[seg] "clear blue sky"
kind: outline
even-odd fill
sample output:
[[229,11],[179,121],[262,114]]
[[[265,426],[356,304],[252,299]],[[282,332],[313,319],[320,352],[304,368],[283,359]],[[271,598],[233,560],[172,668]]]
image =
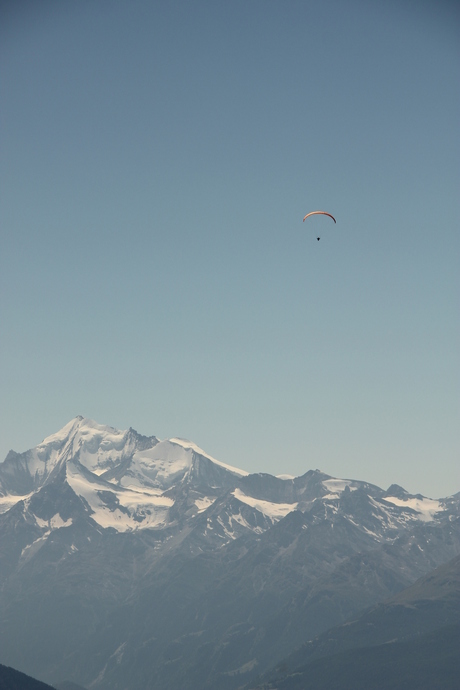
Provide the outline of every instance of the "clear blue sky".
[[[459,52],[460,9],[454,1],[264,0],[189,2],[141,0],[44,1],[0,3],[1,151],[0,336],[0,457],[32,447],[79,414],[119,428],[135,427],[140,433],[189,438],[218,459],[252,472],[301,474],[313,468],[386,486],[396,481],[410,491],[436,497],[460,491],[460,423]],[[317,216],[302,224],[303,215],[316,208],[330,211],[338,222]]]

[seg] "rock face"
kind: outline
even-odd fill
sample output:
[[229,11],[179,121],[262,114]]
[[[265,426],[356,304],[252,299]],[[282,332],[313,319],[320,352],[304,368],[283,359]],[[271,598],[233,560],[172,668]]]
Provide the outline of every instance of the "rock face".
[[460,495],[438,500],[411,495],[394,484],[386,491],[364,482],[332,478],[316,470],[291,480],[264,474],[251,475],[217,461],[189,441],[141,436],[132,429],[121,431],[78,417],[37,447],[22,454],[10,452],[0,468],[0,661],[53,683],[65,679],[96,690],[167,690],[235,689],[247,683],[308,640],[398,592],[460,552]]

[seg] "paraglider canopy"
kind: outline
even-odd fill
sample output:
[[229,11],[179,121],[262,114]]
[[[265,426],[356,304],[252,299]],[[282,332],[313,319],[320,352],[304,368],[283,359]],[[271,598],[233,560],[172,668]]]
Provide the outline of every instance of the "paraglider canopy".
[[323,215],[329,216],[334,222],[335,224],[336,222],[336,221],[334,217],[329,213],[322,211],[314,211],[309,213],[303,218],[303,222],[304,221],[310,216],[318,214]]

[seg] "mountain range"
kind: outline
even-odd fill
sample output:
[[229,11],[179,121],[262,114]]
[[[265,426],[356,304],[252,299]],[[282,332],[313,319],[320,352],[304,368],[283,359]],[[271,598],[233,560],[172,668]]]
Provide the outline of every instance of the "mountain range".
[[311,645],[328,651],[299,661],[299,665],[317,661],[331,652],[326,642],[311,642],[406,589],[460,553],[460,494],[437,500],[409,493],[395,484],[385,490],[363,481],[335,478],[314,469],[297,478],[248,473],[214,459],[190,441],[142,436],[132,429],[122,431],[79,417],[26,453],[10,451],[0,468],[0,662],[55,686],[66,680],[94,690],[175,690],[237,689],[255,682],[287,659]]

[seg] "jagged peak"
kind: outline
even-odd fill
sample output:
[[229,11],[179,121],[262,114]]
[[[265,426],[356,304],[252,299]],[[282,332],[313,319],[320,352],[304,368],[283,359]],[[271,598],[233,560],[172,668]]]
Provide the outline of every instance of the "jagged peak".
[[90,418],[78,415],[65,425],[57,432],[46,437],[37,447],[37,449],[42,449],[47,446],[51,446],[56,448],[62,446],[72,438],[81,446],[96,445],[100,440],[107,447],[113,444],[115,447],[124,444],[129,437],[143,449],[151,447],[160,441],[156,436],[144,436],[131,427],[121,430],[109,425],[101,424]]
[[398,498],[403,498],[408,495],[408,493],[404,488],[397,484],[391,484],[385,493],[384,496],[394,496]]
[[119,438],[127,435],[127,430],[119,430],[111,426],[101,424],[89,418],[78,415],[61,428],[59,431],[46,437],[38,447],[47,446],[47,445],[58,446],[68,441],[73,436],[77,434],[83,438],[98,435],[108,435],[115,436]]

